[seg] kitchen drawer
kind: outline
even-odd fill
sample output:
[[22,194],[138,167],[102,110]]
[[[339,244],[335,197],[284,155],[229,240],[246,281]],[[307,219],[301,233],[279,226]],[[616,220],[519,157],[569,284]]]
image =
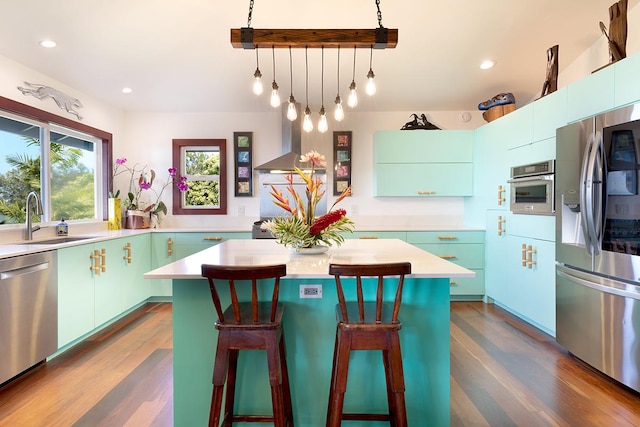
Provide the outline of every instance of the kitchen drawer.
[[344,233],[345,238],[364,239],[399,239],[406,242],[406,232],[402,231],[355,231],[352,233]]
[[458,295],[463,296],[474,296],[481,297],[485,295],[484,276],[484,270],[480,269],[472,269],[476,274],[476,276],[472,278],[450,278],[450,294],[453,298]]
[[484,231],[466,231],[458,230],[456,231],[446,230],[444,231],[411,231],[407,232],[407,242],[412,244],[421,243],[435,244],[444,243],[455,243],[459,244],[470,243],[479,243],[484,244]]
[[453,263],[457,264],[470,269],[477,268],[484,269],[484,244],[480,243],[475,244],[413,244],[417,247],[433,254]]

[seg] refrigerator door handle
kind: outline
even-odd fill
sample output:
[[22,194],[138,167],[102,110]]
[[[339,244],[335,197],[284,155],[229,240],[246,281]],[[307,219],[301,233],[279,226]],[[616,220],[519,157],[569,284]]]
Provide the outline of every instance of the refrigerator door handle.
[[580,201],[581,205],[580,210],[580,225],[585,242],[585,246],[589,254],[592,255],[590,235],[588,228],[588,208],[589,204],[587,202],[587,177],[589,160],[594,142],[593,133],[586,144],[582,163],[580,181]]
[[601,132],[596,132],[596,136],[591,138],[590,145],[589,159],[587,165],[586,179],[584,184],[585,188],[585,198],[584,202],[586,206],[584,207],[586,222],[586,227],[589,243],[587,247],[590,255],[598,255],[600,252],[601,228],[600,224],[601,220],[601,215],[600,210],[602,206],[601,187],[602,184],[601,161],[603,149]]
[[600,283],[580,277],[571,273],[571,270],[565,267],[557,266],[556,272],[558,276],[563,277],[577,284],[605,293],[640,300],[640,293],[633,291],[635,290],[621,289],[626,284],[620,283],[616,286],[617,281],[599,276],[590,275],[591,278],[596,278],[603,283]]

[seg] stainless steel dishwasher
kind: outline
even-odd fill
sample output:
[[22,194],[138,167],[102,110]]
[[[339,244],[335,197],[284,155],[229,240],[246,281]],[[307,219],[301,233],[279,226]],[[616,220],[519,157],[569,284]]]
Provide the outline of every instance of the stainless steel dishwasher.
[[0,384],[3,383],[43,360],[57,350],[58,309],[57,304],[57,251],[44,252],[8,258],[0,260]]

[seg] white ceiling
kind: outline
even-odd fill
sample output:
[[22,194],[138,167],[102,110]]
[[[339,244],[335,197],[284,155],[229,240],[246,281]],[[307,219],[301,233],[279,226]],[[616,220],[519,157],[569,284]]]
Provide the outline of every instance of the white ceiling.
[[[255,50],[233,49],[230,44],[230,29],[247,26],[249,1],[184,0],[180,1],[152,0],[1,0],[0,54],[36,70],[70,87],[126,111],[253,112],[269,111],[268,91],[259,98],[251,93],[252,76],[256,65]],[[424,111],[473,110],[481,102],[500,92],[513,92],[518,102],[526,103],[540,94],[546,71],[546,49],[558,43],[560,71],[603,36],[598,27],[599,20],[609,25],[608,8],[615,0],[394,0],[381,0],[382,25],[399,30],[398,48],[373,51],[373,67],[379,92],[367,100],[364,88],[369,59],[369,50],[358,50],[356,72],[361,111]],[[253,28],[377,28],[376,6],[374,0],[269,0],[255,0],[252,23]],[[336,49],[325,49],[324,105],[330,111],[336,94]],[[309,106],[316,112],[320,105],[320,50],[309,50]],[[284,101],[290,93],[288,50],[276,50],[276,77]],[[293,94],[304,104],[304,49],[293,49]],[[352,73],[353,51],[341,50],[341,95],[345,100]],[[268,89],[272,74],[271,50],[260,50],[260,67]],[[495,60],[497,65],[490,71],[479,70],[480,61],[488,58]],[[44,49],[37,44],[48,37],[59,43],[55,49]],[[134,92],[125,96],[120,90],[127,85]],[[629,10],[640,1],[629,0]]]

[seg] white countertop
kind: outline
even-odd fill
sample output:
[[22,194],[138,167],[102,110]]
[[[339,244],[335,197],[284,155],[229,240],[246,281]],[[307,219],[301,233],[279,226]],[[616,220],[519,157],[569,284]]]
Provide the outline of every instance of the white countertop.
[[330,247],[327,253],[316,255],[291,254],[288,249],[272,240],[264,239],[254,240],[230,240],[149,272],[143,276],[148,279],[201,279],[201,264],[234,265],[239,266],[248,265],[253,266],[285,263],[287,267],[287,277],[292,278],[328,278],[328,267],[330,263],[364,264],[402,262],[410,262],[412,266],[412,276],[430,278],[475,277],[474,272],[436,256],[398,239],[382,239],[370,240],[348,239],[340,246]]

